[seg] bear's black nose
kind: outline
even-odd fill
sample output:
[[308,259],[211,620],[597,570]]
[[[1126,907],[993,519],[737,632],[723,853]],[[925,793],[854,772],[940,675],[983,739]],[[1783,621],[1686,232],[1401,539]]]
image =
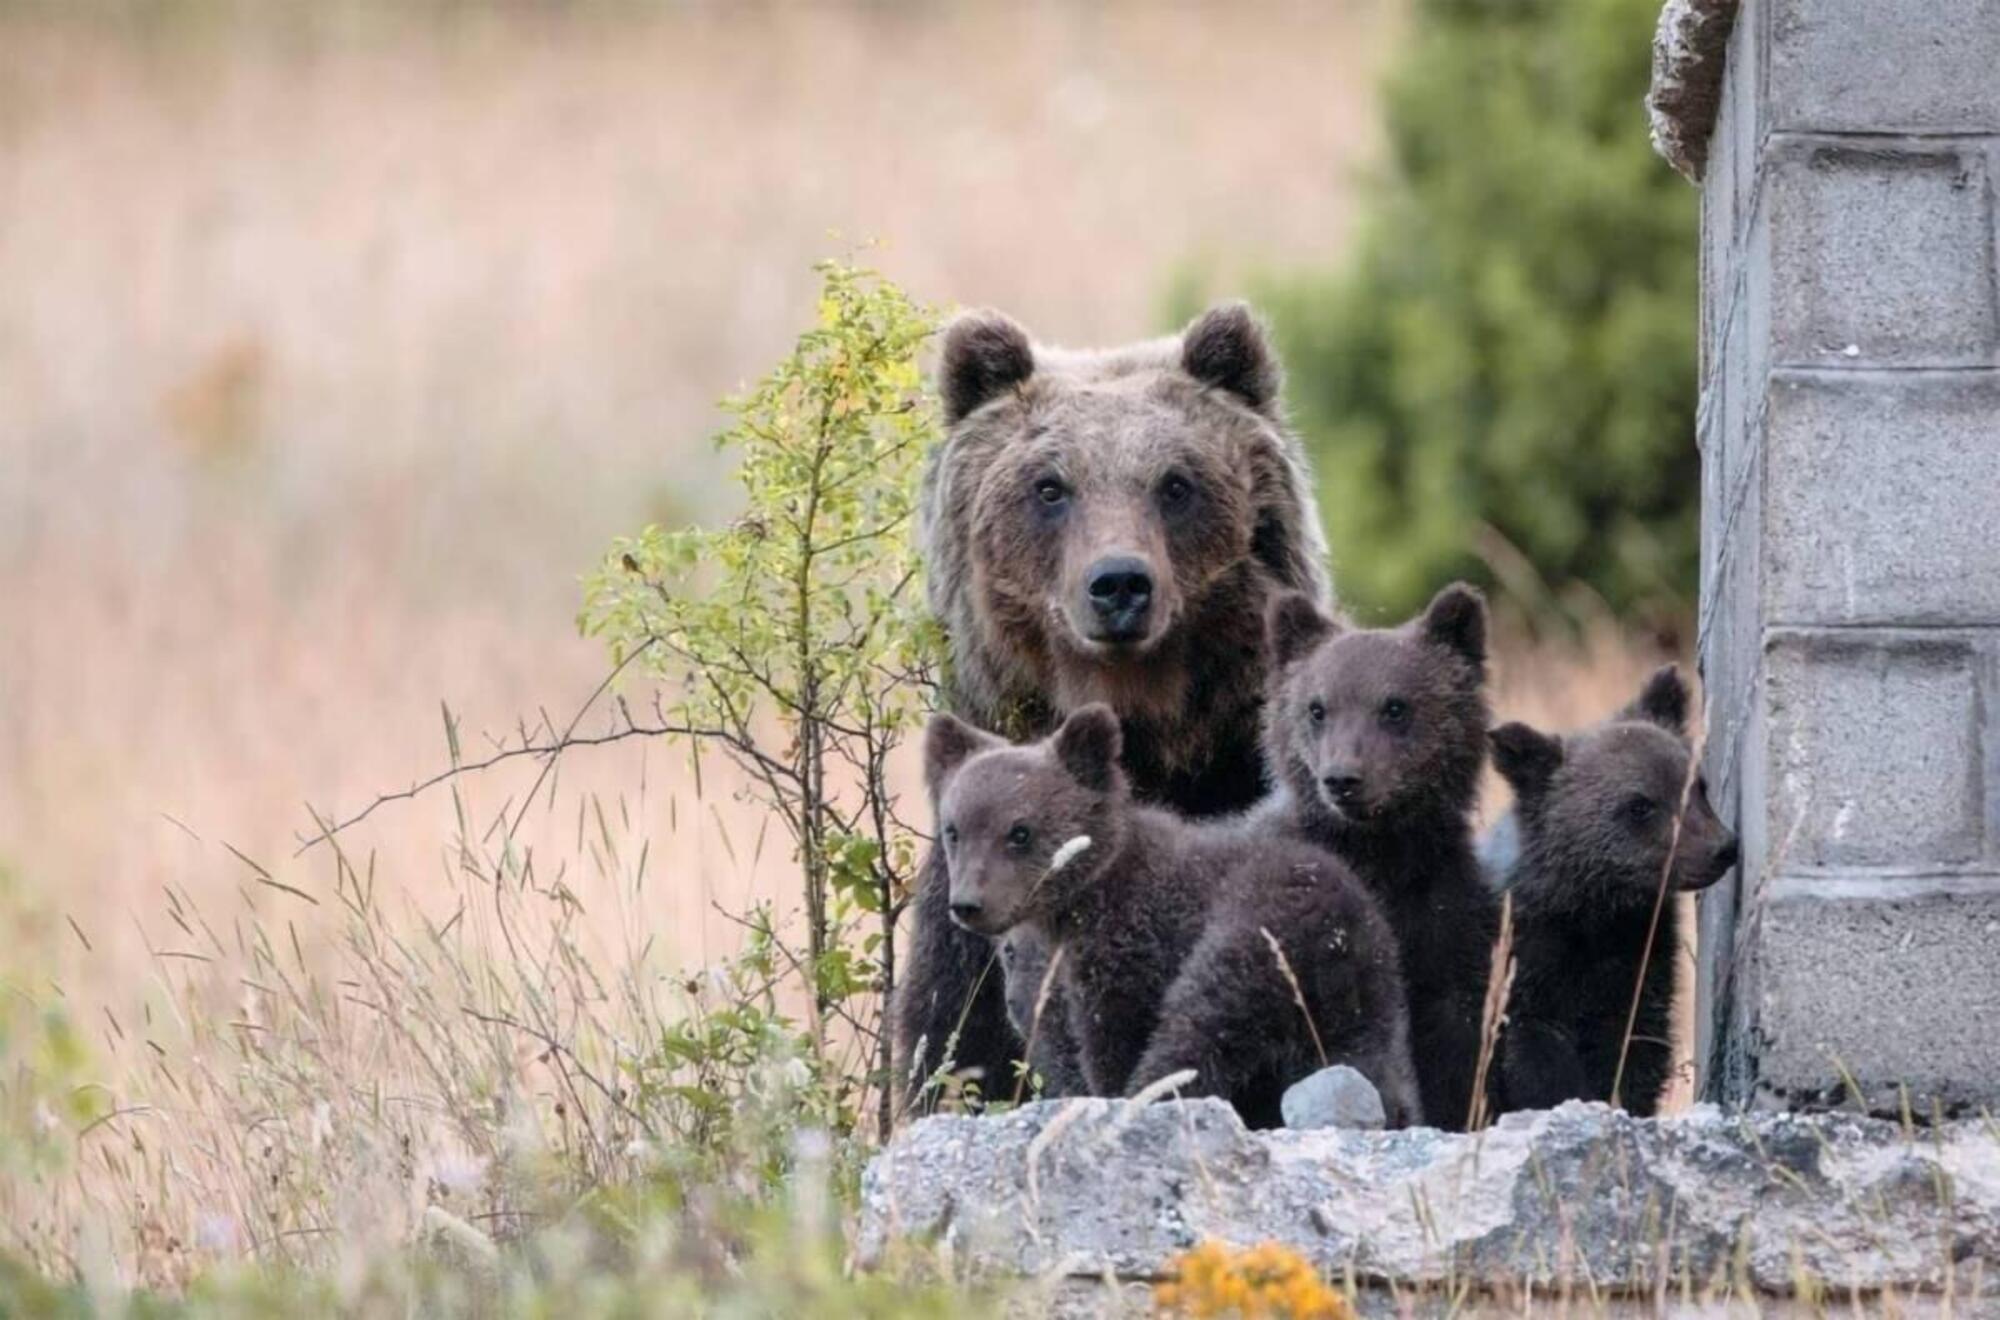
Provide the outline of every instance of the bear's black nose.
[[949,906],[950,915],[963,925],[977,919],[984,909],[980,903],[966,902],[952,902]]
[[1359,775],[1348,773],[1337,773],[1325,776],[1322,782],[1329,796],[1337,802],[1344,804],[1352,802],[1360,795],[1363,781]]
[[1100,634],[1107,639],[1124,640],[1143,632],[1153,590],[1153,583],[1147,563],[1135,557],[1119,556],[1099,560],[1089,570],[1087,590],[1089,604],[1098,622]]
[[1721,875],[1734,868],[1740,859],[1740,848],[1737,839],[1731,838],[1716,854],[1714,866],[1717,874]]

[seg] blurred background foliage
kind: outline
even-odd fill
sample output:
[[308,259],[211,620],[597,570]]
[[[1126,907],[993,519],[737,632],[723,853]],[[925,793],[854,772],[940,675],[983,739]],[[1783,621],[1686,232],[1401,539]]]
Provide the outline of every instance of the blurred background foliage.
[[[1440,582],[1463,575],[1498,587],[1535,615],[1587,619],[1605,609],[1671,642],[1691,607],[1697,581],[1699,473],[1695,443],[1698,195],[1650,152],[1641,112],[1658,0],[1416,0],[1406,41],[1383,91],[1387,154],[1349,250],[1331,269],[1269,270],[1252,279],[1250,295],[1271,319],[1290,371],[1288,397],[1316,457],[1340,594],[1364,616],[1416,610]],[[1169,297],[1177,320],[1212,292],[1198,272],[1182,276]]]

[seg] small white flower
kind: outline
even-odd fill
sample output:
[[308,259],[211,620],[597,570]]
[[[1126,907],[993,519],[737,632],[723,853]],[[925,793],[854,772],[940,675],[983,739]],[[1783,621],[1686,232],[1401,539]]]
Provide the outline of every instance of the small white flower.
[[1084,834],[1070,839],[1058,848],[1052,858],[1048,868],[1050,875],[1058,872],[1092,846],[1092,839]]

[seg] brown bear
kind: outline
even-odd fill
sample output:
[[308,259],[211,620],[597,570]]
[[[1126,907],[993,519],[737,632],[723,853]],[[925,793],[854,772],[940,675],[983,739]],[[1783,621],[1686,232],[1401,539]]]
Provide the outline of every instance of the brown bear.
[[[1327,600],[1324,545],[1302,446],[1282,420],[1278,361],[1247,307],[1226,304],[1201,315],[1179,336],[1108,351],[1072,352],[1034,344],[1019,326],[994,312],[967,313],[945,332],[939,374],[947,436],[929,460],[920,505],[919,543],[927,563],[930,604],[950,636],[950,669],[942,705],[972,724],[1018,740],[1044,734],[1082,704],[1107,702],[1123,721],[1124,766],[1136,797],[1197,816],[1245,808],[1262,790],[1257,718],[1266,667],[1261,622],[1268,596],[1285,589]],[[943,871],[927,859],[914,896],[910,945],[893,1011],[899,1061],[920,1080],[946,1060],[993,1088],[1012,1085],[1022,1039],[1010,1024],[992,941],[949,922]]]
[[1411,1048],[1426,1117],[1435,1126],[1462,1130],[1471,1119],[1492,950],[1498,932],[1499,905],[1474,856],[1471,821],[1487,745],[1486,611],[1479,593],[1456,583],[1440,592],[1421,615],[1395,630],[1351,629],[1329,617],[1309,597],[1283,597],[1274,602],[1269,621],[1273,674],[1265,713],[1267,752],[1279,783],[1271,801],[1252,814],[1253,826],[1269,821],[1330,849],[1352,868],[1380,904],[1397,938],[1410,1015]]
[[1686,726],[1690,693],[1676,668],[1667,665],[1652,676],[1636,700],[1600,726],[1560,739],[1513,722],[1491,732],[1495,764],[1516,793],[1519,851],[1505,882],[1513,896],[1515,973],[1496,1078],[1495,1099],[1498,1109],[1548,1108],[1569,1099],[1612,1100],[1615,1086],[1623,1106],[1640,1117],[1655,1113],[1671,1074],[1670,1020],[1680,928],[1673,893],[1701,890],[1721,879],[1738,861],[1738,843],[1709,806],[1705,779],[1691,772]]
[[1187,1068],[1196,1074],[1184,1093],[1226,1097],[1252,1126],[1278,1126],[1284,1088],[1330,1063],[1347,1063],[1376,1084],[1392,1122],[1404,1126],[1419,1116],[1394,937],[1357,879],[1330,853],[1295,840],[1250,837],[1233,822],[1200,823],[1133,802],[1120,764],[1121,724],[1107,705],[1089,705],[1071,715],[1049,739],[1015,746],[946,715],[934,716],[925,743],[952,920],[990,938],[1029,928],[1052,949],[1087,1088],[1095,1095],[1125,1095]]

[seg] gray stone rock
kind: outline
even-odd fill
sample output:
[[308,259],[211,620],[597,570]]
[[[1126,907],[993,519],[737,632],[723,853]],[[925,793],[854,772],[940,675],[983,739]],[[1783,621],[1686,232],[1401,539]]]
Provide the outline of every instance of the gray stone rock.
[[1379,1091],[1362,1073],[1346,1065],[1333,1065],[1319,1070],[1289,1087],[1281,1098],[1281,1111],[1286,1127],[1299,1130],[1333,1127],[1363,1130],[1381,1130],[1386,1124],[1386,1112]]
[[1135,1106],[1119,1100],[1083,1099],[1037,1103],[994,1118],[932,1117],[905,1129],[867,1168],[856,1257],[865,1268],[886,1262],[900,1241],[928,1243],[959,1277],[1126,1283],[1160,1277],[1174,1255],[1209,1237],[1245,1245],[1274,1239],[1295,1245],[1326,1275],[1434,1295],[1470,1284],[1505,1294],[1716,1299],[1841,1297],[1890,1289],[2000,1296],[2000,1271],[1973,1268],[2000,1259],[2000,1132],[1972,1122],[1921,1132],[1847,1115],[1727,1114],[1709,1106],[1666,1120],[1638,1120],[1600,1105],[1568,1104],[1552,1112],[1513,1114],[1478,1136],[1419,1129],[1382,1133],[1334,1129],[1249,1133],[1226,1103],[1209,1099]]

